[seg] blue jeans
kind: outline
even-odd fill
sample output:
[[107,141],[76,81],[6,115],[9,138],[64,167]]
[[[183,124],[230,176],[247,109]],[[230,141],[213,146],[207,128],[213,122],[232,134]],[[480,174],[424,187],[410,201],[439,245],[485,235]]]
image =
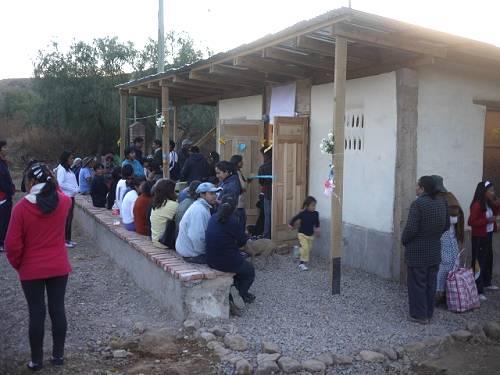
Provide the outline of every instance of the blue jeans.
[[266,238],[270,239],[271,237],[271,219],[272,201],[269,199],[264,198],[264,228],[263,237]]

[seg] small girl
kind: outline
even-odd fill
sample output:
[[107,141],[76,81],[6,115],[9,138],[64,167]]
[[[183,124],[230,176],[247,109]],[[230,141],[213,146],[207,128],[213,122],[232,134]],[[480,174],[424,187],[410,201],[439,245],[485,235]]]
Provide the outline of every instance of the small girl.
[[289,223],[289,228],[293,231],[296,221],[300,220],[300,223],[298,231],[298,239],[300,243],[300,260],[299,269],[303,271],[308,271],[307,263],[309,262],[310,252],[311,251],[314,239],[314,235],[318,236],[320,224],[319,221],[319,215],[316,209],[316,200],[313,196],[308,196],[303,203],[303,210],[293,217]]

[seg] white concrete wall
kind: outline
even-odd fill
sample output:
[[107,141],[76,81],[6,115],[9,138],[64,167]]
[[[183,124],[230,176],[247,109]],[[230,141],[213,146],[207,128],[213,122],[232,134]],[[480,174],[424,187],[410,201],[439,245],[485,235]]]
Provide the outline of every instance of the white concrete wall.
[[493,80],[489,78],[479,77],[472,74],[432,66],[419,69],[418,140],[417,150],[418,154],[417,167],[418,176],[436,174],[443,176],[446,187],[457,196],[467,216],[469,207],[476,185],[483,177],[483,147],[484,139],[485,107],[473,104],[473,98],[493,100],[500,100],[500,80]]
[[263,98],[262,95],[251,96],[231,99],[220,100],[218,105],[219,111],[219,120],[237,119],[258,120],[262,120],[262,102]]
[[[396,131],[396,83],[395,72],[375,76],[347,81],[346,94],[346,110],[362,108],[365,118],[365,151],[345,154],[343,222],[388,233],[393,231],[393,206],[395,181]],[[324,218],[330,218],[331,213],[330,198],[325,197],[323,184],[327,177],[330,155],[325,155],[320,152],[319,146],[321,139],[327,135],[333,124],[333,84],[312,86],[311,101],[310,149],[309,176],[309,193],[317,198],[319,215]],[[341,141],[339,147],[344,146]]]

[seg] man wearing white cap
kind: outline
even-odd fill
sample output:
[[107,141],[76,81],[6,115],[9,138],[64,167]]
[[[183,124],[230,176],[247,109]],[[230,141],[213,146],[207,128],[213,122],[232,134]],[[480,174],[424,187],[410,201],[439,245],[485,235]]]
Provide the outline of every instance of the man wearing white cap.
[[181,220],[179,226],[179,233],[175,244],[176,250],[187,262],[205,264],[206,262],[206,252],[205,235],[209,220],[211,216],[211,210],[217,199],[216,195],[221,189],[210,183],[206,182],[199,185],[196,191],[198,198],[187,210]]
[[190,155],[189,150],[193,142],[189,139],[184,139],[181,144],[181,149],[178,153],[178,160],[179,170],[182,170],[183,167],[185,162],[188,158]]

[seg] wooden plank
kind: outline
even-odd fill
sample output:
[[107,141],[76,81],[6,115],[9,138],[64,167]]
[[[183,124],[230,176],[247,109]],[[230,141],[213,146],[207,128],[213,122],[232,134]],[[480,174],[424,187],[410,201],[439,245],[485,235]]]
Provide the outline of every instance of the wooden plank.
[[237,69],[227,65],[223,65],[211,64],[209,71],[210,74],[215,74],[249,82],[254,81],[260,83],[280,83],[285,82],[289,79],[287,77],[279,76],[275,74],[267,74],[246,69]]
[[127,116],[128,96],[120,89],[120,157],[123,161],[124,157],[124,152],[126,145],[127,141],[126,136],[127,138]]
[[301,80],[296,80],[296,100],[295,111],[300,115],[305,116],[310,115],[311,111],[311,95],[312,83],[310,79],[305,79]]
[[307,50],[313,52],[318,53],[325,56],[334,57],[334,51],[333,44],[328,42],[313,38],[306,35],[301,35],[296,38],[296,47]]
[[128,91],[130,96],[139,96],[155,98],[158,98],[162,95],[153,92],[135,89],[129,89]]
[[233,90],[239,86],[237,85],[231,84],[229,83],[225,84],[214,82],[210,82],[190,80],[188,76],[186,79],[178,76],[175,76],[172,78],[172,82],[181,84],[185,86],[203,87],[208,88],[214,88],[228,91],[229,90]]
[[161,111],[165,121],[164,127],[162,129],[162,146],[163,174],[164,178],[169,178],[169,153],[168,149],[169,145],[169,86],[161,86],[161,103],[162,107]]
[[[208,73],[204,73],[199,71],[190,71],[189,75],[189,79],[191,80],[207,82],[219,83],[223,83],[227,82],[227,78],[225,78],[215,75],[209,75]],[[233,81],[235,85],[242,87],[253,88],[261,87],[262,85],[253,81],[251,82],[242,80]]]
[[310,56],[292,52],[284,49],[272,48],[267,48],[262,51],[262,57],[268,58],[295,64],[300,66],[304,66],[329,71],[333,71],[333,58],[330,62],[328,59],[324,59],[319,56]]
[[343,23],[337,23],[332,28],[333,35],[356,41],[392,48],[438,57],[446,57],[447,53],[447,48],[433,45],[415,40],[403,39],[394,34],[362,28],[356,26]]
[[274,61],[253,56],[236,56],[233,61],[233,65],[236,66],[245,67],[254,70],[267,73],[276,73],[299,79],[305,78],[310,76],[309,72],[302,68],[295,66],[286,65]]
[[479,99],[473,99],[473,104],[484,106],[488,109],[493,110],[500,110],[500,101],[491,100]]
[[331,202],[331,275],[332,294],[340,294],[341,276],[342,240],[343,239],[342,222],[343,190],[344,147],[344,128],[345,106],[346,73],[347,69],[347,39],[340,37],[336,37],[335,50],[334,95],[334,120],[333,127],[336,143],[335,153],[332,157],[332,163],[335,169],[335,191],[336,197],[332,195]]

